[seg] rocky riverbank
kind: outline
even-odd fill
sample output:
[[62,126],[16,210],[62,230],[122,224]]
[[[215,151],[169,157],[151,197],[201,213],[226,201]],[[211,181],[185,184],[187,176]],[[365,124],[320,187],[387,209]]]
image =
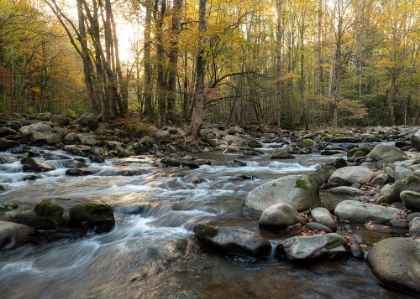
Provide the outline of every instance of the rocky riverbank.
[[[383,284],[420,296],[420,290],[415,282],[420,278],[417,270],[419,257],[418,249],[420,230],[420,128],[400,127],[387,128],[379,127],[334,131],[325,129],[314,132],[302,131],[244,129],[238,126],[228,128],[213,124],[206,125],[202,130],[203,141],[195,142],[185,139],[182,128],[129,127],[126,122],[111,124],[101,123],[95,115],[87,114],[73,121],[61,115],[46,114],[33,116],[13,115],[0,115],[0,151],[7,151],[19,156],[22,169],[28,173],[27,180],[36,180],[39,173],[53,171],[55,167],[47,161],[66,160],[67,176],[86,176],[97,173],[98,169],[86,166],[86,159],[101,164],[109,158],[148,154],[154,157],[157,166],[196,169],[208,162],[194,159],[194,151],[215,151],[237,154],[241,157],[264,155],[260,149],[264,143],[273,148],[271,159],[293,159],[293,155],[315,153],[331,156],[331,161],[318,169],[311,175],[290,175],[262,184],[250,192],[238,209],[246,219],[257,222],[262,231],[288,231],[288,237],[277,244],[265,236],[240,227],[221,225],[217,223],[201,223],[194,228],[195,236],[205,248],[218,252],[264,259],[272,254],[271,245],[275,247],[274,256],[301,264],[348,258],[364,260],[367,255],[367,262],[374,276]],[[76,198],[58,198],[40,200],[23,198],[18,202],[2,202],[0,208],[0,249],[11,249],[31,241],[41,231],[54,231],[61,236],[81,236],[89,232],[99,233],[109,231],[115,223],[111,207],[102,202]],[[368,229],[379,230],[385,227],[395,227],[401,231],[400,236],[379,241],[372,249],[360,247],[358,238],[341,229],[348,223],[359,223]],[[42,149],[62,149],[68,156],[46,156]],[[328,205],[322,195],[328,193],[343,199]],[[121,169],[120,175],[142,175],[144,170]],[[232,161],[232,165],[240,166],[244,163],[239,159]],[[7,158],[0,155],[0,163],[5,163]],[[196,177],[193,182],[200,184],[200,178]]]

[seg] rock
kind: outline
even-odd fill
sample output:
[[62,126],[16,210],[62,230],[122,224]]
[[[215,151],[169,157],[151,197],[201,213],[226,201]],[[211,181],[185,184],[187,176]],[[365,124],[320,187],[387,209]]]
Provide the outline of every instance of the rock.
[[277,150],[273,152],[273,154],[269,157],[272,159],[294,159],[295,157],[285,150]]
[[374,186],[381,186],[385,185],[388,181],[389,175],[386,173],[382,171],[381,172],[377,172],[375,176],[371,181]]
[[70,133],[66,135],[63,140],[64,144],[69,145],[73,145],[79,143],[79,139],[78,134],[74,133]]
[[19,131],[25,137],[29,139],[34,142],[46,142],[48,138],[48,136],[54,134],[54,131],[52,127],[46,124],[42,123],[37,123],[21,127]]
[[318,186],[320,186],[328,182],[328,181],[330,177],[337,169],[337,168],[333,166],[326,165],[324,166],[319,168],[310,176],[314,179]]
[[394,218],[398,215],[404,213],[402,210],[390,207],[384,207],[384,206],[355,201],[353,200],[344,200],[337,205],[335,209],[335,213],[339,221],[345,221],[363,223],[367,222],[372,221],[372,223],[382,224],[387,222]]
[[331,176],[328,181],[328,186],[332,187],[341,186],[346,185],[344,186],[349,186],[355,183],[363,184],[370,181],[374,175],[373,171],[365,167],[361,166],[348,166],[341,168],[337,169]]
[[388,158],[404,157],[404,159],[407,155],[404,152],[397,148],[391,145],[385,144],[377,144],[368,155],[371,159],[378,161]]
[[360,189],[348,186],[340,186],[338,187],[334,187],[330,189],[330,192],[336,194],[342,194],[354,196],[363,196],[365,195],[364,191],[360,190]]
[[227,142],[229,145],[236,146],[242,146],[247,145],[246,141],[242,138],[238,136],[234,135],[227,135],[223,136],[222,140]]
[[400,197],[402,202],[404,206],[408,208],[416,211],[420,211],[420,193],[418,192],[407,190],[400,192]]
[[420,295],[420,270],[420,242],[414,240],[402,238],[389,238],[379,241],[370,251],[366,261],[374,277],[381,283],[389,287],[392,287],[411,294]]
[[71,176],[81,176],[92,175],[97,173],[101,170],[100,169],[87,167],[82,167],[80,168],[71,168],[66,170],[65,174]]
[[115,224],[112,208],[101,201],[93,199],[79,199],[57,198],[49,199],[28,199],[16,200],[10,203],[7,208],[0,209],[0,220],[13,222],[30,226],[40,230],[53,230],[57,232],[76,232],[86,234],[89,230],[98,233],[107,232],[113,228]]
[[418,192],[420,192],[420,177],[415,176],[413,175],[414,176],[409,176],[404,178],[397,181],[392,185],[391,186],[387,194],[384,194],[381,200],[387,203],[390,203],[401,200],[400,193],[403,191],[408,190]]
[[333,160],[327,163],[326,162],[326,166],[332,166],[336,168],[337,169],[342,168],[347,166],[347,162],[342,158],[338,158],[338,159]]
[[329,211],[325,208],[321,207],[317,207],[317,208],[311,210],[311,215],[314,221],[322,224],[334,231],[336,231],[337,227],[337,226],[333,217]]
[[0,137],[14,136],[19,134],[18,133],[18,132],[10,128],[6,127],[0,127]]
[[360,245],[354,241],[351,241],[349,245],[348,244],[347,252],[349,253],[350,257],[355,259],[363,261],[365,257],[364,252]]
[[412,169],[411,171],[407,166],[403,165],[397,165],[394,169],[394,177],[395,181],[399,181],[398,180],[406,177],[409,176],[413,175]]
[[93,146],[97,144],[97,140],[93,137],[95,136],[88,135],[78,134],[78,138],[81,144],[86,145]]
[[411,143],[412,147],[413,147],[418,150],[420,151],[420,130],[418,130],[412,135],[411,139]]
[[228,253],[237,255],[241,255],[256,258],[264,257],[269,255],[271,251],[271,246],[270,242],[257,234],[240,227],[235,226],[231,227],[222,226],[220,227],[213,226],[206,224],[198,224],[193,229],[196,238],[203,244],[217,250]]
[[350,136],[340,136],[338,137],[333,138],[328,142],[333,143],[360,143],[361,141],[361,139],[356,137]]
[[55,169],[54,167],[50,165],[30,157],[23,157],[20,162],[23,166],[23,170],[25,171],[42,172],[46,172],[51,171]]
[[322,231],[326,233],[331,233],[335,232],[328,227],[320,223],[316,222],[309,222],[305,224],[308,229],[312,231],[322,232]]
[[412,237],[416,238],[420,237],[420,217],[415,217],[409,224],[409,236]]
[[295,224],[300,222],[305,221],[305,218],[301,216],[294,207],[288,204],[284,203],[279,203],[271,206],[264,210],[260,218],[259,223],[260,226],[267,227],[280,228]]
[[175,159],[165,158],[160,161],[160,163],[162,166],[163,167],[179,167],[193,169],[199,168],[199,164],[198,166],[197,164],[192,162],[179,160]]
[[336,260],[346,256],[347,252],[343,245],[344,245],[346,241],[344,237],[334,233],[322,234],[311,236],[299,236],[290,238],[277,246],[276,251],[276,256],[280,256],[284,254],[289,261],[300,261],[319,262],[327,260]]
[[80,126],[89,128],[89,129],[93,131],[97,129],[99,125],[99,123],[97,117],[92,113],[84,113],[78,120],[77,118],[77,122]]
[[0,250],[4,250],[16,248],[29,242],[33,240],[36,232],[34,228],[24,225],[6,221],[0,221]]
[[320,206],[320,200],[317,183],[312,178],[306,175],[289,175],[265,183],[255,188],[249,193],[245,199],[242,208],[243,215],[249,215],[261,213],[270,206],[279,203],[286,203],[291,205],[299,212]]
[[5,151],[10,148],[16,147],[18,144],[17,142],[3,138],[0,138],[0,151]]
[[53,115],[50,120],[51,122],[56,123],[62,126],[66,126],[68,125],[70,121],[68,117],[66,115],[62,114],[56,114],[58,115]]

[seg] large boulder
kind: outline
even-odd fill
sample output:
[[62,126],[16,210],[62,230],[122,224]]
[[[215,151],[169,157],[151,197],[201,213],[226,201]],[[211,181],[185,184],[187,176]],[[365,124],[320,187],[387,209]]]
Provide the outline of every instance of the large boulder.
[[397,181],[392,185],[389,191],[386,195],[385,193],[383,196],[380,200],[385,202],[388,203],[392,203],[396,201],[400,201],[401,199],[401,192],[408,190],[418,192],[420,192],[420,177],[419,177],[412,175],[413,176],[408,176]]
[[312,178],[306,175],[289,175],[265,183],[255,188],[249,193],[245,199],[242,208],[243,215],[258,215],[258,218],[264,210],[273,205],[279,203],[285,203],[291,205],[299,212],[311,209],[320,206],[320,198],[317,184]]
[[25,171],[42,172],[46,172],[50,171],[55,170],[55,166],[54,168],[53,166],[31,157],[25,157],[20,160],[20,161],[22,165],[22,169]]
[[347,252],[344,246],[346,239],[342,236],[335,233],[331,233],[329,234],[322,234],[310,236],[298,236],[290,238],[277,246],[276,251],[276,256],[286,256],[289,261],[301,261],[318,262],[326,260],[335,260],[347,256]]
[[55,133],[52,127],[46,124],[42,123],[36,123],[30,125],[21,127],[19,131],[25,137],[29,139],[34,142],[47,142],[50,135],[54,134]]
[[335,213],[339,221],[345,221],[363,223],[370,221],[373,223],[378,223],[380,224],[385,223],[398,216],[404,214],[402,210],[395,208],[372,204],[357,201],[353,200],[344,200],[337,205],[335,209]]
[[204,245],[214,250],[219,250],[223,252],[237,255],[241,255],[256,258],[268,256],[271,251],[271,246],[270,242],[257,234],[240,227],[231,227],[221,226],[219,227],[206,224],[198,224],[193,229],[196,238]]
[[398,157],[405,158],[407,155],[401,150],[391,145],[385,144],[378,144],[370,151],[371,152],[367,155],[374,160],[378,161],[389,158],[394,158]]
[[28,199],[18,200],[8,203],[6,208],[0,210],[0,220],[13,222],[30,226],[40,230],[54,230],[58,232],[72,232],[85,234],[90,231],[97,233],[107,232],[113,228],[115,224],[112,208],[108,205],[99,200],[91,199],[52,198],[50,199]]
[[420,242],[417,240],[402,238],[389,238],[380,241],[370,250],[366,262],[375,278],[381,283],[387,286],[395,288],[405,292],[411,293],[416,295],[420,295],[420,270]]
[[6,221],[0,221],[0,249],[3,250],[16,248],[29,242],[33,239],[36,232],[34,228],[24,225]]
[[332,187],[341,186],[349,186],[355,183],[363,184],[370,181],[375,173],[368,168],[363,166],[348,166],[341,168],[337,169],[330,177],[328,181],[328,186]]
[[279,203],[271,206],[264,210],[261,216],[259,221],[259,225],[265,227],[284,227],[295,224],[301,222],[305,220],[305,218],[301,216],[294,207],[288,204],[284,203]]
[[97,117],[92,113],[86,113],[82,115],[77,121],[78,124],[83,127],[86,127],[93,131],[97,129],[99,125],[99,123]]

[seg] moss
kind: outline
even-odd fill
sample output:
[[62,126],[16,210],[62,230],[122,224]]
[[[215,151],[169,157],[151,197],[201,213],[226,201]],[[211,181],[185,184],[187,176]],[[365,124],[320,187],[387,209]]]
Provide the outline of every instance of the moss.
[[17,146],[17,143],[13,141],[8,140],[4,138],[0,138],[0,151],[4,151],[12,147]]
[[305,148],[310,147],[314,144],[314,141],[310,139],[304,139],[299,143],[299,147],[301,148]]
[[204,239],[211,238],[217,235],[218,231],[218,228],[216,227],[204,224],[199,224],[195,226],[193,230],[196,236],[200,239]]
[[308,176],[308,179],[312,186],[316,188],[314,189],[318,189],[318,185],[314,179],[312,177]]
[[43,200],[34,207],[34,211],[36,215],[40,216],[40,217],[49,219],[57,224],[61,222],[62,221],[64,209],[60,205],[52,203],[50,199]]
[[276,187],[278,185],[276,183],[272,183],[272,187]]
[[58,198],[54,198],[55,201],[67,201],[71,199],[56,197]]
[[307,182],[303,179],[300,179],[300,178],[296,180],[296,186],[301,189],[306,190],[308,190]]
[[76,205],[70,208],[69,214],[70,220],[76,221],[80,221],[87,220],[92,218],[92,216],[103,216],[108,217],[113,216],[113,212],[111,207],[105,204],[97,203],[83,203],[85,204]]
[[20,160],[21,164],[26,165],[28,165],[31,170],[35,172],[41,172],[41,169],[33,158],[29,157],[25,157]]
[[347,153],[347,157],[351,157],[354,156],[355,153],[360,151],[364,153],[364,155],[367,155],[371,150],[369,148],[365,147],[360,147],[362,148],[356,148],[350,149]]

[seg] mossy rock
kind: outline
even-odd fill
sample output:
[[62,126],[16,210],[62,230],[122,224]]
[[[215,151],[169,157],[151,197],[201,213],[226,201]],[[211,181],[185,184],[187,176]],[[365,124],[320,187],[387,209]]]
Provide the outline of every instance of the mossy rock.
[[400,193],[407,190],[416,192],[420,192],[420,177],[419,177],[412,175],[404,178],[400,179],[394,183],[391,187],[391,192],[383,197],[383,201],[387,203],[391,203],[395,201],[401,201]]
[[353,156],[357,152],[363,152],[365,156],[366,155],[370,153],[369,152],[372,150],[366,147],[362,147],[360,148],[356,148],[350,149],[347,153],[347,157],[349,158]]
[[296,181],[296,185],[299,189],[300,188],[304,190],[307,190],[308,188],[308,186],[305,180],[301,179],[297,179]]
[[312,146],[316,143],[311,139],[304,139],[299,143],[299,147],[302,148],[307,148]]
[[4,138],[0,138],[0,151],[4,151],[10,148],[15,147],[19,144],[18,143],[14,141],[9,140]]
[[74,206],[70,208],[69,213],[69,222],[71,226],[92,230],[96,233],[106,232],[112,229],[115,225],[115,221],[112,209],[109,205],[102,203],[86,202],[88,203],[79,204]]
[[63,215],[64,209],[60,205],[53,203],[50,199],[47,199],[43,200],[34,207],[34,211],[36,215],[40,217],[45,218],[53,222],[57,225],[61,223],[63,219]]
[[195,234],[200,236],[202,238],[211,238],[217,235],[217,227],[212,226],[204,224],[199,224],[195,226],[193,230]]

